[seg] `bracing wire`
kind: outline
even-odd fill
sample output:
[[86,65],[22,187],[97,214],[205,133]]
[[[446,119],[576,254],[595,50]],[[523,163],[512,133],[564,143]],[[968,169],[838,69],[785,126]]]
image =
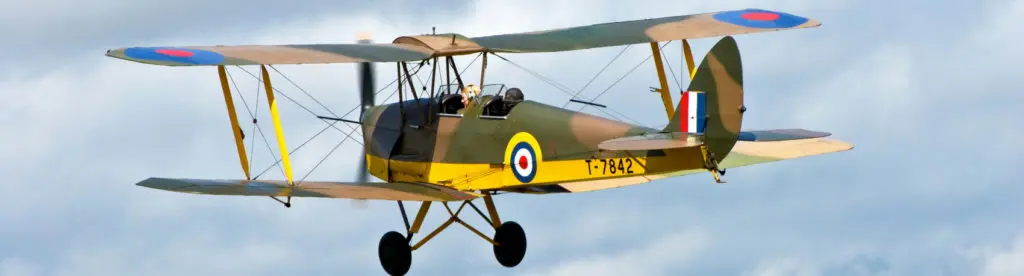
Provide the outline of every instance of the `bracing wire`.
[[[614,57],[600,70],[581,88],[569,99],[574,99],[586,89],[591,84],[607,69],[623,54],[628,50],[631,45],[627,45],[621,49],[618,54]],[[562,108],[565,108],[572,101],[568,101],[563,104]]]
[[[246,102],[239,89],[234,81],[230,71],[225,68],[225,72],[229,79],[231,79],[233,84],[235,84],[235,91],[239,91],[239,98],[243,99],[243,104],[245,104],[248,113],[250,114],[253,125],[253,131],[250,133],[257,133],[262,139],[268,151],[270,151],[273,155],[273,150],[271,146],[269,141],[264,133],[257,123],[256,116],[258,116],[258,107],[256,105],[255,114],[251,111],[248,110],[249,106],[244,102]],[[251,169],[253,160],[255,159],[254,153],[255,145],[255,141],[256,135],[253,135],[253,138],[250,143],[251,149],[250,148],[248,169],[252,170]],[[258,105],[259,95],[259,88],[257,84],[257,100],[256,104]],[[282,173],[284,173],[284,167],[278,166]],[[252,179],[257,179],[262,173],[257,175]],[[273,168],[273,165],[267,169]]]
[[[333,128],[346,135],[329,153],[319,160],[316,164],[299,182],[303,181],[307,177],[327,159],[341,144],[350,139],[362,145],[363,143],[351,137],[359,128],[355,127],[351,127],[349,133],[335,127],[336,121],[328,122],[324,120],[328,125],[288,153],[293,154],[324,132],[329,128]],[[299,85],[293,81],[282,72],[272,66],[269,66],[276,72],[281,75],[290,83],[312,99],[329,113],[339,118],[342,118],[359,109],[360,104],[353,108],[340,117],[314,97]],[[315,116],[319,116],[309,108],[298,102],[279,89],[272,88],[277,92],[290,101],[309,113]],[[268,140],[262,130],[255,122],[257,114],[253,114],[250,110],[249,114],[253,118],[255,131],[261,134],[269,152],[274,152]],[[275,166],[280,167],[283,174],[283,168],[280,166],[281,160],[275,157],[275,163],[269,166],[253,178],[256,179]],[[242,67],[236,66],[250,76],[256,79],[258,84],[262,84],[262,77],[256,75]],[[399,81],[397,78],[385,86],[374,93],[376,96]],[[479,57],[475,58],[460,71],[465,72]],[[418,74],[423,67],[421,63],[411,74],[418,76]],[[398,91],[395,91],[384,100],[385,103],[392,98]],[[249,107],[243,97],[241,97],[248,111]],[[257,101],[259,94],[259,87],[257,87]],[[250,169],[252,160],[250,158]]]
[[[297,147],[288,152],[289,154],[293,154],[321,134],[328,128],[333,128],[345,134],[345,138],[342,139],[341,142],[351,139],[362,146],[362,142],[352,138],[352,134],[359,129],[354,127],[348,132],[346,132],[336,127],[336,121],[331,122],[323,121],[328,124],[328,126],[302,143]],[[284,93],[275,88],[273,89],[277,91],[297,105],[309,112],[314,116],[318,116],[317,114],[289,97]],[[281,159],[275,157],[275,163],[262,171],[262,172],[256,176],[258,177],[267,172],[271,168],[275,166],[281,167],[280,166]],[[383,88],[374,93],[378,94],[394,84],[398,80],[393,81]],[[343,117],[353,112],[359,108],[358,104],[357,106],[346,113]],[[240,68],[254,78],[259,78],[254,75],[243,68]],[[264,139],[268,146],[268,150],[271,150],[269,144],[264,135]],[[284,74],[278,71],[279,74]],[[262,136],[262,131],[259,130]],[[308,96],[313,97],[307,93]]]
[[668,60],[668,56],[664,54],[662,54],[662,58],[663,62],[669,69],[672,77],[675,82],[680,89],[682,89],[682,83],[681,83],[679,78],[676,77],[676,74],[672,66],[670,61]]
[[[568,95],[572,98],[573,96],[573,92],[564,86],[556,82],[545,77],[541,74],[526,68],[502,56],[495,53],[491,53],[494,55],[514,66],[551,85],[562,92]],[[620,117],[607,112],[603,109],[599,109],[597,110],[609,116],[618,120],[628,120],[638,124],[640,123],[630,118],[624,116]]]

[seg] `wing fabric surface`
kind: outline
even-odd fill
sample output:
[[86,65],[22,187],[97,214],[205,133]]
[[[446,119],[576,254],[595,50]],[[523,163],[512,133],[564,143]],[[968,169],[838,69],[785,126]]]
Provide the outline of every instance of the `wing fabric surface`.
[[532,53],[568,51],[643,43],[724,36],[773,31],[816,27],[821,25],[820,21],[786,13],[757,9],[747,9],[598,24],[533,32],[495,35],[471,38],[456,34],[421,35],[398,37],[392,43],[360,44],[249,45],[169,47],[132,47],[107,50],[107,56],[148,64],[172,66],[257,65],[264,64],[317,64],[340,63],[416,61],[436,56],[458,55],[483,52]]
[[819,21],[786,13],[757,9],[737,10],[618,22],[535,32],[478,37],[471,39],[481,46],[495,52],[516,52],[520,53],[568,51],[642,43],[714,37],[762,32],[814,27],[821,26]]
[[690,134],[679,132],[672,132],[668,133],[656,133],[624,137],[601,142],[598,146],[600,150],[621,151],[654,150],[662,149],[694,147],[699,146],[703,144],[701,137],[695,134]]
[[[750,141],[737,141],[730,154],[718,166],[723,169],[733,168],[805,157],[851,150],[853,145],[846,142],[823,138],[810,138],[804,139],[781,141],[754,142]],[[708,173],[702,169],[692,169],[663,174],[577,182],[558,184],[560,192],[581,192],[601,190],[645,183],[655,180],[698,173]]]
[[[694,147],[703,145],[703,135],[696,133],[668,132],[666,133],[655,133],[617,138],[601,142],[598,146],[601,150],[622,151],[651,150],[678,148]],[[761,130],[741,131],[738,137],[738,141],[759,142],[787,141],[827,137],[832,133],[799,129],[774,129],[772,130]]]
[[157,189],[178,192],[198,194],[222,195],[257,196],[277,196],[308,197],[364,199],[419,201],[449,201],[468,200],[479,196],[475,194],[462,192],[436,185],[412,183],[390,183],[368,182],[361,183],[343,182],[305,182],[297,183],[294,187],[289,185],[285,181],[275,180],[223,180],[201,179],[149,178],[136,185]]
[[267,64],[313,64],[410,61],[421,60],[431,57],[435,51],[421,46],[385,43],[387,44],[317,44],[295,45],[251,45],[217,46],[161,47],[133,47],[108,50],[106,55],[112,57],[148,64],[174,66],[254,65]]
[[783,141],[805,139],[826,137],[831,135],[831,133],[801,129],[775,129],[773,130],[765,130],[741,131],[738,138],[741,141]]

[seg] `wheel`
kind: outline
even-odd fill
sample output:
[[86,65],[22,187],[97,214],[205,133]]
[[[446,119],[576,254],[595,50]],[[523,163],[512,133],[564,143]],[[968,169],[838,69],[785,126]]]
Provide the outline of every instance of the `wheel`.
[[411,249],[407,239],[403,234],[394,231],[390,231],[383,235],[379,243],[378,252],[380,262],[384,270],[390,275],[403,275],[408,272],[411,265]]
[[500,264],[506,267],[515,267],[522,261],[525,255],[527,246],[526,237],[523,228],[517,223],[513,221],[508,221],[503,223],[497,228],[493,240],[499,244],[493,246],[494,253],[496,258]]

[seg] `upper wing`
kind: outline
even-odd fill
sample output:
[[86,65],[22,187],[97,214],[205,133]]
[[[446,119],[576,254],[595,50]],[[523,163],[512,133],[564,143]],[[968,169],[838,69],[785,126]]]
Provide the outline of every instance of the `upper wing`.
[[462,192],[436,185],[412,183],[376,183],[368,182],[364,183],[324,182],[301,182],[292,187],[284,181],[276,180],[227,180],[193,179],[150,178],[138,183],[136,185],[157,189],[186,193],[220,195],[313,197],[363,199],[395,200],[416,201],[452,201],[467,200],[479,197],[477,194]]
[[727,11],[608,23],[545,31],[477,37],[471,40],[481,46],[495,52],[544,52],[567,51],[642,43],[723,36],[772,31],[816,27],[822,25],[819,21],[786,13],[757,9]]
[[107,56],[149,64],[177,66],[344,63],[369,62],[393,62],[422,60],[430,57],[466,54],[488,51],[521,53],[565,51],[654,42],[733,35],[761,32],[814,27],[821,26],[819,21],[786,13],[756,9],[748,9],[608,23],[534,32],[498,35],[470,38],[456,34],[405,36],[395,39],[392,43],[364,44],[251,45],[222,46],[160,47],[133,47],[108,50]]
[[317,44],[295,45],[250,45],[216,46],[162,47],[133,47],[108,50],[106,55],[112,57],[148,64],[175,66],[247,65],[274,64],[310,64],[407,61],[422,60],[432,56],[435,51],[421,46],[385,43],[379,44]]

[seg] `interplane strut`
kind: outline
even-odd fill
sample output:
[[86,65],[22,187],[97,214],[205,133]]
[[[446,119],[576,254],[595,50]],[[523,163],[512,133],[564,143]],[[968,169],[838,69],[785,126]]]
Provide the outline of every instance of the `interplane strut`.
[[239,125],[235,108],[227,78],[226,70],[224,66],[220,64],[217,69],[228,114],[241,166],[247,180],[251,179],[250,173],[250,169],[248,165],[248,159],[243,142],[244,135]]

